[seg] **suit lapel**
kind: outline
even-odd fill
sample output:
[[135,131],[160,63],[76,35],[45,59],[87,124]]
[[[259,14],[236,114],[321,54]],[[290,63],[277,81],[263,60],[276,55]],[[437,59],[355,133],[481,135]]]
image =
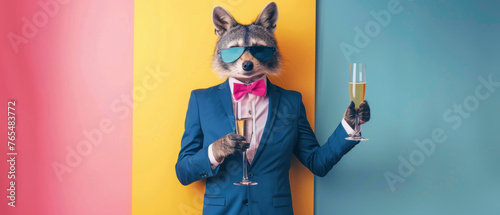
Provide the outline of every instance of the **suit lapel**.
[[267,93],[269,97],[269,100],[268,115],[265,127],[259,144],[258,148],[251,165],[250,165],[249,169],[255,164],[258,158],[266,144],[271,132],[276,116],[278,109],[280,97],[280,94],[276,86],[274,85],[267,79]]
[[228,120],[233,132],[236,132],[235,125],[235,117],[233,111],[231,95],[228,78],[224,83],[220,84],[218,88],[218,93],[220,101],[221,102],[226,114]]

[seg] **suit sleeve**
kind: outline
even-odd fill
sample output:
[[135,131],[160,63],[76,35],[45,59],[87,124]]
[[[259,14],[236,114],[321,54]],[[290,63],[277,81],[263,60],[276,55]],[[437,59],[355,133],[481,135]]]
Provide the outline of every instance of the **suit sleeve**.
[[307,119],[305,108],[302,102],[302,97],[300,96],[299,106],[298,131],[298,139],[294,149],[294,153],[301,163],[304,165],[314,174],[321,177],[325,176],[342,157],[360,141],[349,141],[345,139],[348,135],[341,123],[340,123],[324,145],[320,146],[313,131],[312,130]]
[[201,179],[214,176],[218,170],[218,166],[215,170],[212,170],[208,154],[208,145],[204,147],[203,144],[203,132],[201,127],[198,102],[196,96],[196,91],[193,91],[190,98],[185,123],[185,130],[181,142],[181,148],[175,168],[176,170],[177,177],[181,184],[186,185]]

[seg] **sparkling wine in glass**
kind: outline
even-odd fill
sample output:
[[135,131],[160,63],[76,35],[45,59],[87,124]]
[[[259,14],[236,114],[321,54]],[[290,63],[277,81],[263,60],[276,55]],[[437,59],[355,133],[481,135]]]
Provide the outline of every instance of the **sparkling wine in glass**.
[[363,141],[369,140],[361,136],[360,131],[359,118],[358,113],[359,109],[359,105],[364,101],[366,89],[366,65],[363,63],[350,63],[349,80],[349,92],[350,100],[355,103],[355,124],[354,133],[351,137],[346,137],[346,140]]
[[[247,139],[249,138],[246,138],[250,135],[250,141],[253,136],[251,133],[249,134],[246,132],[249,130],[248,127],[252,127],[254,122],[253,121],[251,117],[246,118],[242,118],[240,116],[236,117],[236,130],[237,134],[243,136]],[[243,177],[242,181],[234,183],[234,185],[257,185],[258,183],[250,181],[248,178],[248,172],[247,165],[248,163],[246,154],[246,150],[242,152],[243,156]],[[240,115],[239,110],[240,109],[238,106],[238,115]],[[240,103],[238,103],[239,107]]]

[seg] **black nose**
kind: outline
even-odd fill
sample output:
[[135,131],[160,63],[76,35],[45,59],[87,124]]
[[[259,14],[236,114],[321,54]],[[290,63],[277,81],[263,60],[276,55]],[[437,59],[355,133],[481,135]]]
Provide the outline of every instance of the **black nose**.
[[253,63],[250,61],[246,61],[242,64],[243,70],[247,71],[251,71],[253,68]]

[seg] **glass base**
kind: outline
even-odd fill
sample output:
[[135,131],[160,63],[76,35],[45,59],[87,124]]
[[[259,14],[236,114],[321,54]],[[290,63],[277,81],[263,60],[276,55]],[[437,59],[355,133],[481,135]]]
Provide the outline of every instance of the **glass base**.
[[235,185],[244,185],[248,186],[255,185],[259,184],[257,182],[253,182],[247,179],[245,180],[244,178],[241,182],[233,183]]
[[344,138],[347,140],[358,141],[366,141],[370,139],[359,136],[354,136],[352,137],[348,137]]

